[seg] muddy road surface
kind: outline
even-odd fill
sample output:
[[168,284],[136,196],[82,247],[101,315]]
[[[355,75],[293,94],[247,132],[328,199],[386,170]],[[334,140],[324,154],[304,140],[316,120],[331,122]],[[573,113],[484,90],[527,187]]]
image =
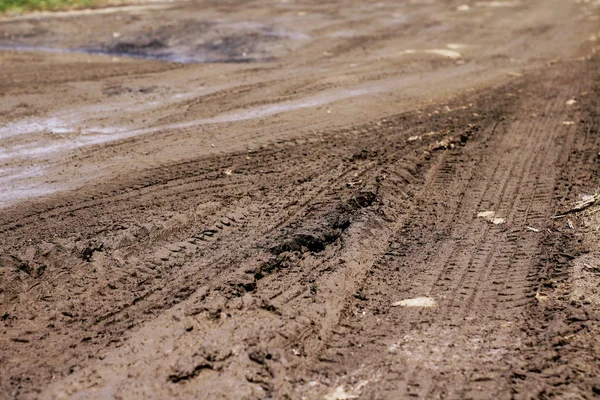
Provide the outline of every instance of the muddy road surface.
[[159,2],[93,10],[4,16],[0,25],[0,399],[162,399],[166,398],[291,399],[590,399],[600,396],[600,251],[595,203],[562,216],[581,195],[593,195],[599,186],[600,3],[596,1],[545,0],[499,1],[319,1]]

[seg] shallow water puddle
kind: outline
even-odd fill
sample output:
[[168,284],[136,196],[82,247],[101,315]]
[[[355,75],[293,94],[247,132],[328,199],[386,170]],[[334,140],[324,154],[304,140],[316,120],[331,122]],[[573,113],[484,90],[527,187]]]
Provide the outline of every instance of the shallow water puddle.
[[2,207],[21,200],[33,197],[37,197],[54,193],[57,189],[46,183],[26,183],[28,179],[43,176],[45,172],[45,168],[38,166],[29,166],[31,167],[5,168],[0,169],[0,186],[6,190],[0,191],[0,207]]
[[[229,123],[267,117],[282,113],[317,107],[341,101],[369,95],[375,95],[407,87],[423,78],[419,76],[408,76],[361,84],[348,88],[339,88],[326,90],[307,97],[227,112],[211,117],[182,122],[151,126],[146,128],[112,125],[103,122],[99,127],[99,121],[81,119],[86,115],[97,115],[100,110],[107,114],[120,105],[112,102],[109,106],[91,105],[69,110],[47,119],[28,119],[10,124],[0,129],[0,139],[12,138],[21,135],[39,135],[42,140],[20,139],[15,143],[5,144],[0,151],[0,159],[6,160],[28,157],[32,158],[47,157],[53,154],[71,150],[84,146],[104,143],[156,132],[189,128],[212,124]],[[197,89],[194,94],[188,92],[173,96],[172,99],[179,101],[202,94],[210,93],[221,88],[211,87]],[[150,109],[156,103],[142,103],[138,105],[127,105],[127,110]],[[453,77],[454,73],[447,73],[447,78]],[[457,76],[465,72],[456,70]]]
[[[112,141],[163,130],[182,129],[202,125],[234,122],[266,117],[281,113],[325,105],[337,101],[380,92],[382,88],[375,85],[364,85],[350,89],[337,89],[322,92],[310,97],[265,105],[243,110],[225,113],[213,117],[179,123],[167,124],[149,128],[133,129],[117,126],[94,126],[92,121],[85,121],[82,116],[93,115],[98,112],[96,105],[68,111],[61,116],[44,119],[32,119],[10,123],[0,129],[0,139],[11,138],[22,135],[41,134],[48,133],[53,136],[44,136],[42,140],[29,141],[25,136],[24,141],[4,146],[0,151],[0,160],[5,160],[30,157],[38,158],[48,156],[54,153],[72,150],[80,147]],[[188,94],[174,96],[178,101],[190,97]],[[153,108],[146,104],[141,104],[139,108]],[[129,110],[135,110],[135,106],[129,106]],[[204,88],[203,93],[212,92]]]
[[[155,21],[156,29],[146,31],[127,25],[112,25],[109,32],[101,31],[93,37],[75,37],[62,35],[57,29],[52,17],[38,19],[37,23],[45,34],[16,35],[17,39],[6,40],[0,37],[0,50],[23,51],[32,51],[44,53],[73,53],[169,61],[177,63],[236,63],[265,62],[280,58],[309,39],[308,35],[300,31],[289,31],[278,26],[251,21],[203,20],[188,20],[178,24],[169,23],[169,18]],[[91,15],[86,18],[95,23],[98,18]]]

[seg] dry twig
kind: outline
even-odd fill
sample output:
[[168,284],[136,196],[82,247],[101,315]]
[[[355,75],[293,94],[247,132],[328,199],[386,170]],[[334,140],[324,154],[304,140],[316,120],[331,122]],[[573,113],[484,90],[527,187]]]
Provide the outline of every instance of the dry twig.
[[574,204],[572,208],[563,213],[555,215],[551,218],[561,218],[571,214],[580,212],[588,208],[597,203],[600,198],[600,194],[596,193],[597,194],[585,196],[579,201]]

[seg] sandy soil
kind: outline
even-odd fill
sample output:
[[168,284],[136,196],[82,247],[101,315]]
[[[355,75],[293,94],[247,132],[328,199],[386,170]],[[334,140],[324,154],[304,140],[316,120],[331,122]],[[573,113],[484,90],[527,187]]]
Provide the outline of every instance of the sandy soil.
[[281,1],[155,3],[85,11],[31,14],[0,21],[0,399],[157,398],[424,399],[589,399],[600,396],[600,291],[599,215],[595,207],[555,219],[583,194],[593,194],[599,185],[600,113],[599,2],[562,0],[488,1],[317,2]]

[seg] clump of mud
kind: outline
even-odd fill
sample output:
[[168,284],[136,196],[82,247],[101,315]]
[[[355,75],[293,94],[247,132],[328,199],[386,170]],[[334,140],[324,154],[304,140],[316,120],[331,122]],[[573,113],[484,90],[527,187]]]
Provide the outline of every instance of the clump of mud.
[[254,278],[259,279],[278,270],[286,268],[298,261],[303,253],[318,253],[324,251],[326,247],[340,239],[343,233],[349,228],[361,209],[366,208],[377,202],[377,196],[371,191],[361,191],[350,199],[334,206],[327,211],[317,213],[304,220],[303,224],[282,235],[269,249],[272,256],[255,271]]
[[319,252],[324,250],[328,244],[332,243],[339,238],[346,229],[350,226],[353,216],[357,210],[370,206],[376,199],[376,195],[371,192],[361,192],[351,199],[344,203],[337,205],[333,210],[318,218],[309,220],[302,226],[284,238],[282,242],[274,246],[270,249],[273,254],[278,255],[285,252]]

